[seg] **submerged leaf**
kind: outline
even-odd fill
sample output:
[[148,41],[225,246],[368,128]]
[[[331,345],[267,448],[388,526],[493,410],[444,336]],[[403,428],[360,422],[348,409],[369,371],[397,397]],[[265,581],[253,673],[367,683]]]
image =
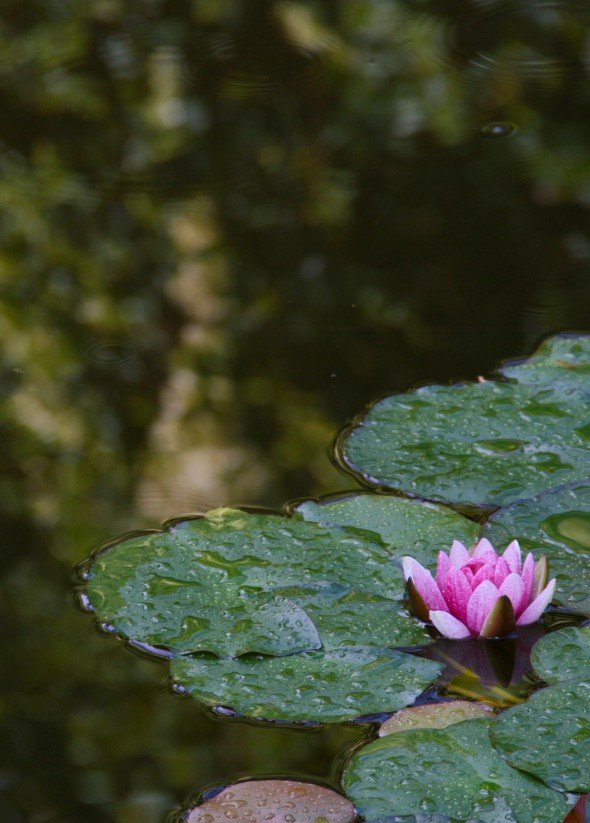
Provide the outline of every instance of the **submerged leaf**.
[[232,785],[193,809],[188,815],[187,823],[226,823],[233,820],[239,823],[261,823],[266,820],[275,823],[319,823],[354,823],[356,814],[352,803],[332,790],[315,784],[291,780],[249,780]]
[[491,716],[492,709],[484,704],[458,700],[452,701],[440,702],[411,707],[400,710],[389,719],[383,723],[379,730],[380,737],[406,730],[422,728],[429,729],[440,729],[467,720]]

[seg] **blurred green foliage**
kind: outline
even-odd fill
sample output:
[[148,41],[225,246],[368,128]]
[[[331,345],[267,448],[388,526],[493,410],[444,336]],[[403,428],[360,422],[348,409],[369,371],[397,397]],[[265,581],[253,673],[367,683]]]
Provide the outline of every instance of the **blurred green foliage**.
[[338,748],[360,734],[342,729],[314,735],[212,723],[193,704],[172,700],[161,687],[162,670],[97,637],[70,606],[70,568],[95,545],[127,528],[156,525],[165,516],[227,503],[279,504],[288,497],[346,486],[324,454],[333,431],[375,395],[422,381],[471,378],[504,357],[525,352],[542,333],[589,326],[590,95],[585,54],[589,17],[585,4],[403,0],[4,0],[0,14],[0,246],[3,437],[0,495],[4,505],[3,681],[3,819],[7,821],[154,821],[196,786],[271,771],[328,777]]

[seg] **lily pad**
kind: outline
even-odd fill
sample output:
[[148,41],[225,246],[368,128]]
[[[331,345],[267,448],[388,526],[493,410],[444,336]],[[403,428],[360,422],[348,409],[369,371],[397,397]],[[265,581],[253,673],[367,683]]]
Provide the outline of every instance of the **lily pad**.
[[[368,640],[373,610],[376,630],[391,643],[414,644],[428,637],[395,599],[404,593],[400,570],[377,537],[276,515],[246,513],[235,510],[217,510],[206,517],[172,522],[165,531],[136,535],[113,544],[93,560],[88,573],[87,594],[99,620],[109,623],[123,637],[182,653],[202,651],[229,657],[251,652],[281,655],[320,648],[323,641],[314,622],[325,627],[327,646],[337,645],[338,635],[357,645]],[[358,638],[354,638],[354,610],[345,600],[356,602],[361,613]],[[298,602],[297,596],[315,613],[313,619]],[[289,587],[296,587],[292,597],[279,593]]]
[[568,680],[583,680],[590,681],[590,626],[581,628],[570,627],[548,634],[537,643],[532,651],[531,660],[536,671],[547,683],[551,684]]
[[407,610],[401,601],[394,601],[376,594],[356,591],[334,584],[318,585],[314,587],[279,587],[273,591],[301,607],[311,619],[321,638],[321,645],[326,651],[353,645],[384,647],[404,647],[420,645],[431,641],[431,637],[422,625]]
[[518,539],[522,548],[532,552],[538,557],[545,554],[549,563],[550,575],[558,578],[554,601],[571,610],[590,614],[590,479],[582,482],[565,486],[503,508],[493,514],[484,528],[483,536],[502,545],[509,540]]
[[516,380],[521,383],[561,384],[565,387],[570,386],[587,394],[590,392],[590,335],[563,334],[551,337],[544,341],[534,353],[526,360],[506,363],[499,370],[502,375]]
[[337,442],[336,453],[342,468],[371,485],[402,490],[413,495],[458,504],[492,507],[507,504],[557,486],[587,478],[590,474],[590,408],[584,370],[569,369],[569,382],[553,382],[549,373],[531,383],[489,381],[451,386],[426,386],[415,391],[388,397],[372,406],[362,420],[343,432]]
[[441,729],[462,721],[484,717],[491,717],[491,708],[483,704],[458,700],[452,701],[440,702],[406,708],[399,711],[381,725],[379,732],[380,737],[399,732],[417,728],[434,729]]
[[512,766],[533,775],[552,787],[567,792],[584,793],[590,791],[590,681],[573,682],[569,681],[560,685],[552,686],[535,693],[527,703],[507,710],[501,714],[492,727],[492,736],[497,749]]
[[269,720],[339,722],[377,713],[394,711],[413,702],[418,696],[437,676],[441,668],[438,664],[403,653],[385,649],[355,647],[336,650],[305,653],[287,657],[272,657],[250,656],[236,660],[219,660],[203,656],[179,657],[171,661],[171,674],[193,697],[210,706],[227,706],[245,716]]
[[470,818],[487,823],[556,823],[564,818],[571,806],[565,797],[529,776],[512,769],[494,749],[490,741],[488,720],[476,719],[455,724],[443,729],[418,729],[391,734],[367,745],[354,754],[345,771],[343,784],[347,793],[366,820],[385,819],[416,814],[438,814],[461,820]]
[[331,497],[320,500],[306,500],[298,503],[294,509],[306,520],[317,522],[325,526],[336,525],[353,527],[377,533],[397,559],[409,554],[425,566],[434,565],[440,549],[449,549],[455,539],[469,546],[479,539],[480,526],[458,513],[448,508],[430,503],[387,495],[357,493]]
[[354,823],[356,816],[355,810],[351,802],[334,791],[319,785],[290,780],[252,780],[238,783],[230,786],[192,810],[187,819],[187,823],[227,823],[232,820],[242,823],[261,823],[268,820],[274,823],[320,823]]

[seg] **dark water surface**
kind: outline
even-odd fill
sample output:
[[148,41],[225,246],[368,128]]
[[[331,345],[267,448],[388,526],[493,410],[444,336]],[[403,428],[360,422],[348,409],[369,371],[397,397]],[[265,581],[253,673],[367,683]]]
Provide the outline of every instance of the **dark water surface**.
[[0,10],[0,253],[2,360],[2,472],[3,536],[1,753],[2,821],[106,821],[156,823],[195,792],[247,775],[297,774],[334,785],[340,754],[367,733],[367,726],[310,731],[282,730],[211,718],[195,702],[168,695],[165,665],[143,659],[96,633],[71,604],[71,570],[93,547],[127,529],[157,526],[165,517],[231,503],[278,506],[290,498],[348,488],[351,483],[331,466],[326,449],[336,428],[378,394],[429,381],[454,381],[487,373],[501,358],[525,354],[547,332],[590,329],[590,3],[585,1],[403,0],[4,0]]

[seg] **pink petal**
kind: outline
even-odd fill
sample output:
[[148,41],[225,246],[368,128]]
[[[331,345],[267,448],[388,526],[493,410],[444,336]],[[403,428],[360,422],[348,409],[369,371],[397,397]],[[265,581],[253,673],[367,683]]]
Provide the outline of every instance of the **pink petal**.
[[523,594],[519,608],[514,610],[517,618],[530,603],[533,589],[535,564],[533,553],[528,553],[522,568],[521,576],[523,583]]
[[431,622],[443,636],[452,639],[464,639],[470,637],[470,633],[468,628],[463,623],[448,612],[440,610],[432,610],[429,615]]
[[454,540],[452,546],[450,553],[450,563],[457,568],[459,568],[469,561],[470,557],[469,553],[465,546],[460,541]]
[[517,626],[521,626],[536,622],[540,617],[553,598],[556,582],[554,578],[537,597],[526,609],[522,614],[517,621]]
[[507,595],[511,602],[515,615],[520,605],[523,597],[524,587],[522,579],[519,574],[512,572],[506,578],[501,585],[499,590],[501,595]]
[[460,570],[470,584],[472,583],[474,576],[472,569],[468,567],[465,567]]
[[485,564],[476,572],[473,578],[471,586],[473,591],[485,580],[488,580],[494,582],[495,570],[495,566],[491,564]]
[[473,592],[468,603],[467,610],[467,625],[473,634],[479,635],[484,622],[500,596],[500,593],[496,586],[489,580],[484,580]]
[[426,605],[430,609],[440,609],[447,610],[447,605],[442,594],[430,571],[426,569],[414,560],[412,564],[410,576],[417,591]]
[[402,559],[402,566],[404,577],[406,581],[412,576],[412,571],[415,563],[418,563],[412,557],[408,556],[404,556]]
[[465,576],[461,571],[451,566],[448,574],[443,592],[443,595],[448,607],[450,613],[465,623],[467,616],[467,605],[472,593],[472,588]]
[[483,537],[476,545],[472,555],[473,558],[477,558],[484,557],[487,555],[493,556],[493,562],[497,561],[497,555],[490,541]]
[[511,572],[520,573],[521,571],[521,552],[519,544],[517,540],[513,540],[508,546],[502,555],[508,564]]
[[500,557],[497,562],[495,568],[493,582],[499,588],[510,573],[510,569],[507,563],[503,557]]
[[451,562],[449,557],[444,551],[440,551],[438,556],[437,567],[436,580],[440,590],[444,592],[444,587],[448,572],[451,567]]

